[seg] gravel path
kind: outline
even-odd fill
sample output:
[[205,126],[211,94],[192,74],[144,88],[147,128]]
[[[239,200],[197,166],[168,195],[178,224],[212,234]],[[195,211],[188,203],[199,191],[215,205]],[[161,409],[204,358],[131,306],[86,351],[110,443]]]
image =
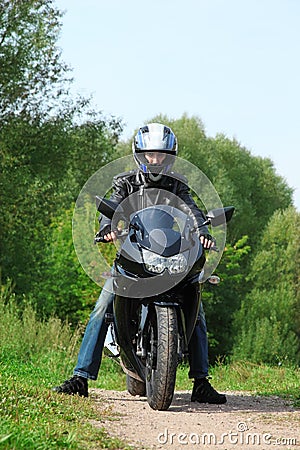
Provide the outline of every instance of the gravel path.
[[[91,389],[91,395],[95,402],[99,411],[99,421],[93,421],[95,426],[105,427],[112,436],[116,436],[126,441],[134,447],[140,449],[209,449],[219,450],[236,449],[240,450],[285,449],[300,449],[300,409],[293,407],[291,403],[277,397],[261,397],[239,392],[227,392],[227,403],[223,405],[213,405],[194,403],[190,402],[191,392],[176,392],[171,405],[168,411],[155,411],[150,408],[145,397],[133,397],[125,391],[121,392],[96,389]],[[108,410],[117,415],[115,420],[101,419],[101,413]]]

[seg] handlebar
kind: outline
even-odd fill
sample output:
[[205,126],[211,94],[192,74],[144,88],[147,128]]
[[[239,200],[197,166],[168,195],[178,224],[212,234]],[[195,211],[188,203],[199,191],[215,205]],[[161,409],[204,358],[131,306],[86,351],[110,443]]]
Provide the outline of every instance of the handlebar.
[[[127,229],[119,231],[115,230],[114,231],[115,235],[116,233],[116,238],[119,239],[124,238],[122,237],[127,237],[129,230]],[[94,244],[100,243],[104,243],[107,244],[112,242],[111,240],[109,241],[105,240],[104,237],[105,236],[98,236],[96,235],[94,239]]]
[[[98,243],[103,243],[107,244],[112,242],[111,240],[109,241],[105,240],[104,237],[105,236],[98,236],[96,235],[94,239],[94,243],[95,245]],[[119,231],[114,231],[116,234],[116,238],[119,239],[124,238],[122,237],[127,237],[129,230],[127,229]],[[219,247],[213,246],[206,250],[210,250],[219,253],[220,251]]]

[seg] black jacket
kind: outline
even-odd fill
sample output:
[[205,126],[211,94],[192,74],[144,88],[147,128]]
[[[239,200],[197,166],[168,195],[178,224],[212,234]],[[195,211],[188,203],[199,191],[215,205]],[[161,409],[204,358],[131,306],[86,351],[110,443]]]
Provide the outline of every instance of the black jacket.
[[[128,212],[128,216],[132,213],[149,206],[158,205],[170,205],[175,206],[189,214],[193,214],[196,228],[201,228],[201,234],[208,234],[207,228],[201,226],[205,220],[203,212],[199,209],[191,196],[189,189],[187,180],[183,175],[173,172],[168,175],[164,175],[158,182],[153,182],[147,181],[143,173],[137,169],[131,171],[122,173],[114,177],[113,182],[113,192],[110,199],[117,204],[123,202],[122,207]],[[100,232],[110,225],[111,221],[104,216],[100,216]]]

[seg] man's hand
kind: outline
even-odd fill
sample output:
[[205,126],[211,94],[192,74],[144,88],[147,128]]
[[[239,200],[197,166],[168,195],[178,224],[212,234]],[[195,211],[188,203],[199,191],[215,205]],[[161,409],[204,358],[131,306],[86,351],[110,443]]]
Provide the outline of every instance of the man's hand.
[[199,239],[200,239],[201,244],[202,244],[204,249],[209,249],[213,247],[215,247],[215,241],[213,237],[211,235],[207,234],[205,235],[200,235]]
[[107,225],[103,230],[99,231],[96,235],[96,237],[100,237],[102,239],[107,242],[115,242],[117,238],[117,231],[112,231],[110,225]]
[[108,242],[115,242],[117,240],[117,236],[116,232],[112,231],[107,234],[103,236],[103,239]]

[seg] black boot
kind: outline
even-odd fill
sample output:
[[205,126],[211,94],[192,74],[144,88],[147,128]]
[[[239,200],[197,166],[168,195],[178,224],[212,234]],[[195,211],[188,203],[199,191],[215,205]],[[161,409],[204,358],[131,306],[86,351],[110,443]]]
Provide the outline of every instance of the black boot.
[[199,379],[195,379],[194,384],[193,390],[191,398],[191,402],[195,402],[215,404],[224,404],[227,400],[225,394],[220,394],[214,389],[206,378]]
[[70,395],[74,395],[78,394],[79,396],[88,397],[88,382],[86,378],[79,376],[75,375],[69,379],[65,381],[59,386],[52,388],[54,392],[66,394]]

